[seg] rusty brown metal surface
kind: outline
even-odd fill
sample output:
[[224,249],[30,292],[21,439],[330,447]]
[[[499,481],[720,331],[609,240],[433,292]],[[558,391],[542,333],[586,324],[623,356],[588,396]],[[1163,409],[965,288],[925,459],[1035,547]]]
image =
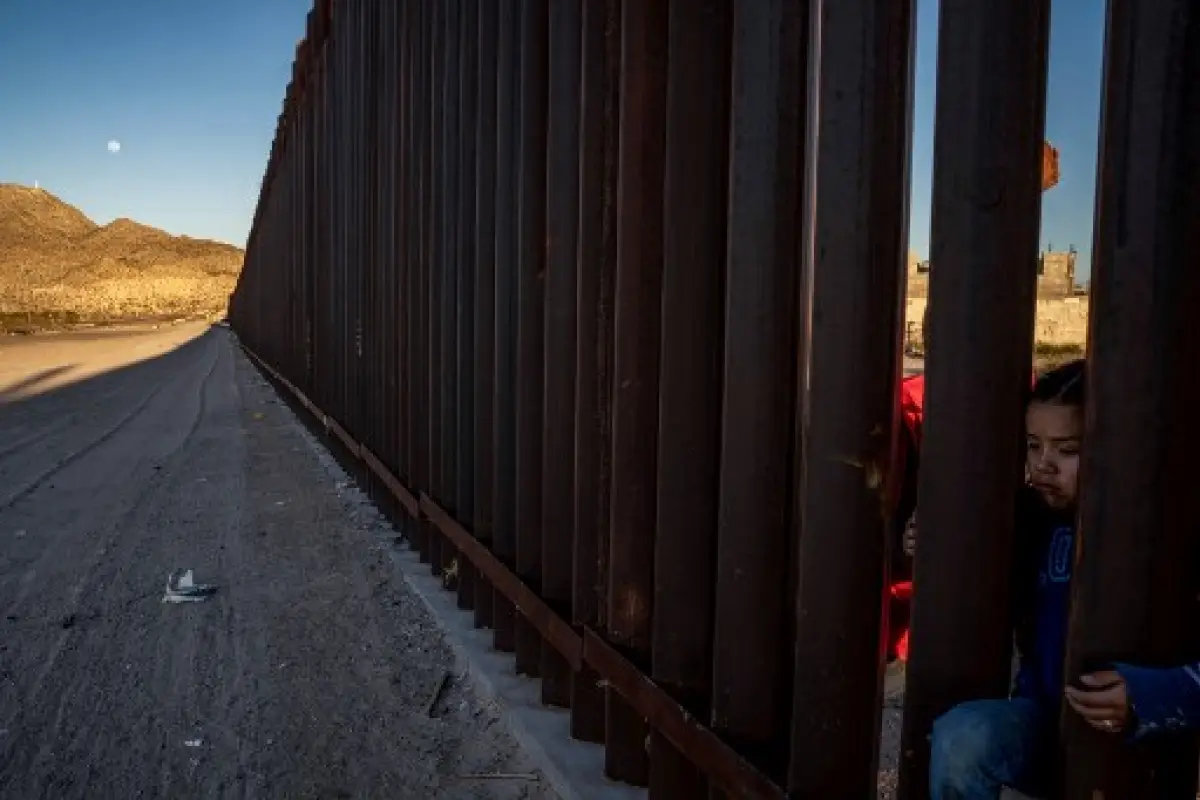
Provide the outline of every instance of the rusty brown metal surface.
[[1038,251],[1049,2],[989,5],[954,2],[942,5],[938,94],[931,258],[941,266],[930,275],[938,302],[931,305],[925,394],[932,413],[926,418],[919,493],[921,554],[916,561],[912,650],[905,702],[902,791],[906,797],[927,797],[928,740],[933,720],[961,700],[1006,694],[1010,678],[1012,643],[1009,573],[1023,426],[1022,399],[1029,386]]
[[[515,380],[516,358],[516,284],[517,256],[516,215],[517,189],[516,178],[518,122],[517,107],[520,55],[519,0],[500,0],[497,23],[496,180],[494,278],[494,353],[493,550],[504,563],[514,566],[516,558],[516,391]],[[494,595],[494,629],[497,649],[512,651],[515,647],[515,617],[511,606],[501,593]]]
[[[458,222],[456,255],[458,275],[457,300],[457,350],[456,354],[457,388],[455,407],[456,449],[455,492],[458,518],[467,522],[473,532],[476,526],[475,497],[474,424],[475,382],[476,254],[477,145],[479,138],[477,123],[478,83],[478,49],[480,6],[472,2],[461,2],[458,54],[459,55],[457,96],[460,132],[459,161],[459,182],[456,192]],[[471,562],[462,559],[458,571],[458,604],[460,608],[474,609],[477,573]]]
[[[617,232],[613,332],[612,447],[606,634],[644,664],[649,660],[653,596],[653,564],[655,525],[659,345],[662,271],[662,209],[665,145],[667,3],[660,0],[625,5],[621,20],[620,105],[616,210]],[[606,770],[611,777],[641,785],[648,779],[644,724],[620,696],[610,693],[607,704]]]
[[[578,624],[604,625],[611,473],[612,312],[616,251],[616,224],[615,209],[619,75],[619,0],[583,0],[580,133],[580,183],[577,276],[577,307],[573,547],[572,621]],[[604,741],[604,691],[587,672],[578,675],[572,686],[572,736],[589,741]]]
[[[494,520],[494,423],[495,290],[494,275],[497,142],[496,135],[497,3],[486,3],[478,5],[477,47],[476,168],[475,223],[474,419],[473,424],[475,513],[472,530],[478,540],[487,546],[492,543]],[[475,624],[480,627],[491,627],[493,623],[493,595],[485,577],[481,576],[475,599]]]
[[[894,539],[895,425],[910,129],[912,0],[621,2],[617,0],[427,0],[405,3],[319,1],[307,18],[277,123],[230,318],[247,354],[312,417],[341,460],[459,598],[542,686],[543,702],[570,707],[572,736],[605,744],[608,774],[649,786],[651,797],[843,797],[874,793],[884,584]],[[1003,690],[1009,650],[1005,602],[1022,394],[1028,375],[1039,195],[1058,178],[1057,153],[1043,139],[1048,0],[995,8],[953,0],[942,4],[934,201],[933,308],[920,505],[922,515],[901,794],[924,797],[925,738],[934,717],[959,699]],[[1197,435],[1158,423],[1185,417],[1200,397],[1191,363],[1200,349],[1197,199],[1197,10],[1185,0],[1110,1],[1099,194],[1084,502],[1070,669],[1103,657],[1169,665],[1190,656],[1196,556],[1186,499]],[[1147,758],[1085,729],[1067,712],[1063,796],[1140,797],[1195,788],[1195,751],[1163,744]]]
[[798,288],[798,233],[801,82],[803,71],[802,4],[777,1],[734,5],[729,204],[727,239],[720,489],[718,497],[712,716],[713,726],[773,772],[780,772],[787,715],[790,605],[788,594],[790,471],[792,456],[796,351],[795,311]]
[[[516,303],[515,398],[516,450],[516,548],[515,567],[522,580],[540,590],[542,529],[542,442],[544,387],[544,309],[546,249],[546,164],[548,73],[548,0],[520,0],[518,24],[520,30],[516,95],[516,215],[517,255],[515,285]],[[516,663],[518,672],[537,677],[541,658],[541,643],[536,632],[518,620],[516,635]]]
[[[724,296],[728,175],[732,2],[723,0],[670,4],[668,24],[669,72],[667,82],[662,301],[652,641],[652,676],[696,716],[707,719],[711,713],[713,613],[717,507],[719,492]],[[651,742],[650,792],[652,797],[702,797],[709,789],[699,769],[658,731]]]
[[[413,486],[432,486],[428,465],[430,404],[428,394],[429,353],[428,348],[429,309],[427,301],[429,282],[429,260],[428,239],[431,173],[429,156],[429,111],[430,95],[428,81],[430,44],[428,3],[412,4],[412,106],[413,160],[415,166],[412,193],[411,237],[409,259],[414,271],[410,312],[413,322],[411,336],[413,367],[413,384],[411,391],[414,407],[411,424]],[[430,557],[429,525],[419,520],[412,528],[422,560],[427,562]]]
[[[427,154],[429,182],[426,193],[426,228],[424,235],[427,246],[424,267],[427,273],[425,300],[426,321],[424,342],[426,353],[425,391],[427,407],[427,424],[422,434],[426,444],[425,465],[429,490],[436,497],[444,497],[443,442],[445,408],[442,401],[446,368],[443,349],[446,327],[442,304],[446,286],[445,207],[444,203],[446,140],[443,88],[446,50],[444,21],[448,5],[443,2],[426,3],[427,66],[426,85],[428,105],[424,121],[428,131]],[[435,527],[429,527],[427,540],[431,574],[441,575],[445,561],[443,550],[444,540]]]
[[861,0],[820,14],[815,56],[820,65],[812,99],[819,107],[815,151],[807,168],[813,170],[817,194],[809,215],[811,303],[807,343],[809,377],[802,432],[804,451],[798,498],[798,586],[795,660],[789,789],[803,796],[868,795],[875,790],[883,672],[883,630],[892,520],[887,473],[896,460],[907,244],[912,60],[915,56],[915,4],[906,0]]
[[439,332],[438,385],[440,503],[453,514],[457,514],[456,474],[458,305],[458,213],[457,186],[459,171],[459,116],[458,35],[460,3],[456,0],[443,0],[438,59],[439,69],[437,92],[442,124],[439,140],[441,150],[439,175],[436,180],[440,190],[439,209],[441,217],[437,235],[440,249],[438,315]]
[[[1200,400],[1200,374],[1192,367],[1200,354],[1200,273],[1197,269],[1200,233],[1200,90],[1194,78],[1200,70],[1200,9],[1188,2],[1109,2],[1093,262],[1087,412],[1082,474],[1083,496],[1067,669],[1068,680],[1096,661],[1117,660],[1152,666],[1173,666],[1197,660],[1197,540],[1192,479],[1200,435],[1194,425],[1168,425],[1164,421],[1188,418]],[[1195,739],[1179,739],[1136,750],[1086,726],[1066,709],[1064,798],[1193,797],[1196,789]]]
[[[548,7],[548,70],[549,76],[546,142],[546,201],[544,331],[544,384],[541,481],[541,596],[567,618],[571,616],[574,486],[576,349],[579,198],[580,91],[582,28],[582,0],[557,0]],[[550,648],[543,648],[540,669],[543,703],[570,707],[572,676],[564,661]]]

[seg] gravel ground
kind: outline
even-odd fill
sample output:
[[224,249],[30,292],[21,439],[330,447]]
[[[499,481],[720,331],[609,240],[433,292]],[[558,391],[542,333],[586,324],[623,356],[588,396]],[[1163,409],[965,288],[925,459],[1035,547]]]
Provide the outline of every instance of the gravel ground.
[[[0,341],[0,797],[485,798],[553,797],[490,706],[457,680],[458,668],[437,626],[391,564],[387,526],[356,493],[338,485],[288,409],[222,332],[185,326],[164,331]],[[194,568],[198,580],[217,584],[219,592],[203,604],[174,605],[161,602],[166,575],[178,567]],[[448,675],[448,687],[430,712],[430,700]]]
[[878,800],[891,800],[896,797],[897,790],[902,716],[903,692],[903,667],[889,669],[885,687],[885,697],[882,711],[878,792]]

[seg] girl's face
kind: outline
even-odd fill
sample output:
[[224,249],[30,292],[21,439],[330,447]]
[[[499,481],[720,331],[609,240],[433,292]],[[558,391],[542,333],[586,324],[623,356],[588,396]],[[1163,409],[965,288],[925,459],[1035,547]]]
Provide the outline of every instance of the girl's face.
[[1083,421],[1079,408],[1052,403],[1035,402],[1029,405],[1026,416],[1027,445],[1026,450],[1026,462],[1032,486],[1049,506],[1056,509],[1071,509],[1077,500],[1079,458]]

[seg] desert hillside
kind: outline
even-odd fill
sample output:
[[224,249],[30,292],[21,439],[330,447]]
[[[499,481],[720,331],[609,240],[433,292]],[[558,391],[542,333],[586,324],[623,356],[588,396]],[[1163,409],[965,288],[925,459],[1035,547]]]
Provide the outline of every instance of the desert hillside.
[[77,209],[44,190],[0,183],[0,320],[13,314],[64,317],[86,321],[112,321],[178,316],[222,316],[242,266],[243,251],[228,244],[174,235],[127,219],[120,219],[99,227]]

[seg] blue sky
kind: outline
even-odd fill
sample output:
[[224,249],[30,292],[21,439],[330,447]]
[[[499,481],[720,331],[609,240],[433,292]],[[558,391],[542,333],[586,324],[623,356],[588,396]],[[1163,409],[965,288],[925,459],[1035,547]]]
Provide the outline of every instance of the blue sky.
[[[244,244],[297,40],[302,38],[309,0],[0,0],[0,181],[39,185],[77,206],[99,223],[124,215],[171,231]],[[118,155],[106,151],[109,139],[122,143]]]
[[[125,215],[173,232],[244,243],[296,42],[301,37],[309,0],[0,0],[0,181],[40,185],[78,206],[100,223]],[[1062,183],[1044,196],[1043,242],[1062,250],[1073,243],[1080,251],[1081,272],[1086,272],[1091,235],[1104,4],[1096,0],[1056,0],[1054,7],[1047,135],[1061,151]],[[928,255],[937,0],[919,0],[917,91],[915,113],[911,247],[924,257]],[[117,155],[106,150],[109,139],[122,143]]]
[[[1084,278],[1089,273],[1099,113],[1105,3],[1100,0],[1055,0],[1053,7],[1046,126],[1046,136],[1060,151],[1061,182],[1043,196],[1042,246],[1064,251],[1072,244],[1078,249],[1077,274]],[[919,0],[918,43],[914,118],[910,247],[927,259],[929,252],[930,200],[931,196],[938,3],[934,0]],[[981,0],[981,2],[1008,2],[1014,0]]]

